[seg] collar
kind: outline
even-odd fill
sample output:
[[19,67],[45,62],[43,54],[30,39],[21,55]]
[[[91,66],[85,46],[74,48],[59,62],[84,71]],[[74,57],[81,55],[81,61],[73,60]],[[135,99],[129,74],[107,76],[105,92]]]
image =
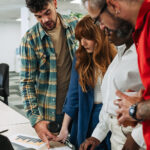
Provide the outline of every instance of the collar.
[[136,23],[135,30],[140,29],[143,27],[144,23],[144,21],[143,20],[146,15],[150,10],[150,0],[144,0],[141,6],[137,19]]
[[69,28],[70,26],[67,19],[59,14],[58,12],[57,14],[60,19],[60,21],[62,25],[65,29]]
[[39,32],[39,35],[42,41],[43,37],[44,38],[45,35],[46,37],[46,32],[45,31],[41,25],[40,23],[37,24]]
[[132,44],[126,51],[126,44],[122,44],[124,45],[117,46],[117,48],[118,56],[121,57],[127,52],[130,51],[135,51],[135,44]]

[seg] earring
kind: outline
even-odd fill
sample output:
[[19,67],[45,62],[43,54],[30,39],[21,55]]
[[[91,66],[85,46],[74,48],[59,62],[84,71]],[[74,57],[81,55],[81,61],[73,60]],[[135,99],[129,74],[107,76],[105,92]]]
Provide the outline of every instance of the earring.
[[116,15],[117,15],[121,12],[119,10],[116,10]]

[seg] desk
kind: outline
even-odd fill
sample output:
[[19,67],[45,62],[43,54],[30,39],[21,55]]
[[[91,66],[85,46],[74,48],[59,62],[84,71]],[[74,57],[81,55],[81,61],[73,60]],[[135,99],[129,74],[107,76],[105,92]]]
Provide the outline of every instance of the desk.
[[14,110],[6,105],[2,102],[0,100],[0,120],[1,118],[0,124],[0,128],[1,126],[12,125],[22,124],[25,123],[29,123],[29,120]]
[[[0,102],[0,131],[7,129],[9,130],[2,135],[4,135],[8,137],[8,138],[13,135],[16,134],[25,134],[30,136],[34,136],[38,137],[35,131],[31,126],[29,120],[11,108],[7,106],[7,105],[2,102]],[[58,144],[58,147],[60,147],[60,143],[59,145],[58,143],[52,142],[51,141],[51,145],[56,145],[51,147],[51,149],[53,149],[52,147],[54,147]],[[39,150],[47,150],[46,146]],[[63,146],[63,149],[64,147],[61,143],[61,146]],[[66,149],[69,149],[67,146]],[[57,148],[54,148],[54,150],[55,149]]]

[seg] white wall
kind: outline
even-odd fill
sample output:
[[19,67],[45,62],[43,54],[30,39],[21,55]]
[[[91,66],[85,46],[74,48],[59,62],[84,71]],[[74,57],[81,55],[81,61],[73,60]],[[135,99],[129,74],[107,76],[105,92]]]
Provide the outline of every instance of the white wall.
[[16,49],[19,45],[21,40],[20,35],[21,34],[20,27],[20,22],[0,22],[0,63],[8,63],[10,68],[9,67],[10,71],[14,71],[16,70],[15,66],[16,68]]
[[28,29],[36,23],[36,21],[32,14],[31,14],[26,11],[27,10],[24,6],[21,10],[22,13],[21,14],[22,22],[12,21],[8,21],[4,22],[0,21],[0,63],[5,63],[9,64],[9,69],[10,71],[14,71],[19,72],[20,70],[20,60],[19,56],[16,55],[16,48],[18,48],[20,44],[22,36],[23,36]]
[[[18,48],[21,41],[21,37],[25,34],[26,30],[32,26],[36,23],[36,19],[34,17],[31,13],[26,10],[29,10],[25,7],[22,7],[20,11],[20,16],[22,20],[22,22],[16,22],[15,19],[12,21],[2,22],[2,20],[0,20],[0,63],[8,63],[10,67],[10,71],[15,71],[19,72],[20,68],[19,59],[16,55],[16,48]],[[70,6],[71,4],[66,1],[59,1],[58,5],[58,9],[57,11],[62,14],[69,14],[72,10],[75,12],[85,13],[85,9],[80,7],[84,7],[82,5],[80,6],[76,4]],[[73,9],[78,8],[75,10]],[[80,10],[80,11],[78,10],[79,8]],[[76,7],[77,6],[79,7]],[[69,8],[71,9],[68,9]]]

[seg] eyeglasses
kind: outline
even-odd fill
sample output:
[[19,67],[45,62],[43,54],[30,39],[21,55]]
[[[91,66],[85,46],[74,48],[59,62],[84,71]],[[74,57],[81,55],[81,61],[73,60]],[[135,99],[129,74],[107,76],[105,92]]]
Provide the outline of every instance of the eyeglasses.
[[94,20],[94,24],[100,24],[100,19],[99,21],[100,16],[105,10],[107,7],[107,3],[105,3],[101,10],[96,18],[92,19]]
[[109,36],[113,33],[115,33],[115,35],[118,31],[119,30],[108,29],[110,28],[106,27],[105,26],[104,31],[107,36]]
[[[120,29],[115,30],[107,28],[106,26],[104,29],[104,31],[105,35],[110,36],[114,35],[118,38],[124,38],[124,34],[122,30]],[[128,35],[130,34],[125,34]]]

